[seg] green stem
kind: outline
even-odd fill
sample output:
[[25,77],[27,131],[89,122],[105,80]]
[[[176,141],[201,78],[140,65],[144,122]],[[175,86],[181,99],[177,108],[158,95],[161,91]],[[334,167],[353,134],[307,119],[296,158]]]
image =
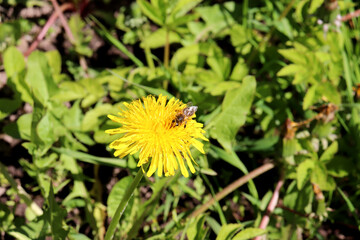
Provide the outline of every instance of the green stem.
[[[148,36],[149,35],[147,29],[142,28],[140,32],[140,34],[141,40],[144,45],[145,56],[146,58],[147,63],[150,68],[150,69],[154,70],[155,68],[154,62],[152,56],[151,50],[146,41],[145,40]],[[151,28],[150,27],[146,25],[147,28]]]
[[132,183],[126,190],[126,191],[116,211],[107,231],[105,236],[105,240],[109,240],[113,238],[117,225],[119,222],[121,217],[127,206],[128,202],[133,194],[136,188],[141,180],[143,176],[143,170],[141,169],[140,168]]
[[170,52],[169,35],[169,30],[170,29],[166,28],[166,36],[165,40],[164,55],[164,67],[167,68],[168,68],[169,62]]

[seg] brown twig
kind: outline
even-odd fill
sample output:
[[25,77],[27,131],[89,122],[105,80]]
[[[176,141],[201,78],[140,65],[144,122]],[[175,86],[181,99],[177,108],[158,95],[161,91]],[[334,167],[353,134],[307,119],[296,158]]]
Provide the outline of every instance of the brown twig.
[[359,17],[360,15],[360,9],[357,10],[346,15],[342,17],[341,16],[341,21],[343,22],[348,21],[353,18]]
[[[75,42],[75,38],[71,30],[65,17],[61,11],[59,6],[56,0],[51,0],[56,12],[58,12],[60,20],[65,31],[67,36],[68,36],[70,42],[74,45],[76,41]],[[87,74],[88,67],[85,59],[84,56],[80,56],[79,62],[85,73],[85,76],[88,77],[88,72]]]
[[73,44],[75,43],[75,39],[71,31],[66,19],[61,10],[59,6],[59,5],[56,0],[51,0],[52,3],[55,9],[55,12],[57,12],[64,29],[71,43]]
[[[57,11],[55,11],[50,17],[46,23],[43,27],[41,31],[38,35],[35,40],[24,54],[25,57],[28,57],[31,53],[31,52],[35,50],[41,41],[45,36],[47,32],[52,25],[58,17],[59,16],[59,12]],[[73,9],[74,7],[75,6],[71,3],[65,3],[60,6],[60,11],[61,13],[67,10]]]
[[[269,203],[264,216],[263,217],[259,226],[260,229],[266,229],[267,226],[270,220],[270,216],[271,214],[274,210],[277,205],[279,197],[279,193],[282,186],[283,186],[284,180],[282,179],[280,179],[277,184],[272,197]],[[255,240],[259,240],[263,237],[262,236],[258,236],[253,239]]]
[[200,214],[204,212],[216,202],[219,201],[235,190],[249,181],[275,167],[273,166],[276,166],[272,163],[265,163],[265,164],[256,169],[252,171],[246,175],[240,178],[229,185],[221,191],[216,194],[215,197],[210,199],[209,201],[202,205],[191,214],[190,217],[196,217]]

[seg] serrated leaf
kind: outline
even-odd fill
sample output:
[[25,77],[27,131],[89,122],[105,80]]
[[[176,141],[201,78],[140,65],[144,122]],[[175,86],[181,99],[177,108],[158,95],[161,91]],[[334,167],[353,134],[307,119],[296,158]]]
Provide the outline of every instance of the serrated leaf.
[[279,53],[287,59],[296,64],[302,65],[306,65],[306,58],[302,52],[296,49],[292,48],[293,49],[282,49],[278,50]]
[[330,161],[338,151],[338,142],[336,141],[334,141],[324,152],[321,156],[320,159],[320,161]]
[[161,26],[165,23],[165,16],[162,16],[162,14],[159,8],[157,8],[145,0],[137,0],[137,4],[139,5],[142,12],[155,23]]
[[315,103],[317,99],[316,98],[317,85],[312,85],[307,91],[304,97],[303,104],[303,109],[305,110],[307,109]]
[[296,64],[291,64],[284,66],[278,73],[277,71],[277,76],[292,76],[298,73],[301,73],[306,71],[306,68],[303,66]]

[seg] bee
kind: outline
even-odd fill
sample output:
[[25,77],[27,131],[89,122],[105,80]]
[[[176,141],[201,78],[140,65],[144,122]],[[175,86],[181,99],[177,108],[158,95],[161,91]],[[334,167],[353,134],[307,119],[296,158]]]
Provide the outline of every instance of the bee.
[[181,110],[176,114],[175,118],[172,122],[174,126],[178,126],[183,124],[184,122],[184,128],[186,128],[187,120],[193,115],[194,115],[198,108],[198,106],[192,106],[191,103],[188,103],[186,108],[185,108]]

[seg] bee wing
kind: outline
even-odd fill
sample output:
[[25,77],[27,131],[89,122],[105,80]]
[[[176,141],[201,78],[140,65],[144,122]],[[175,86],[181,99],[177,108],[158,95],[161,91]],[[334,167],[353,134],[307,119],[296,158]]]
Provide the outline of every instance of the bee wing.
[[198,107],[199,106],[189,106],[191,107],[186,107],[188,108],[184,109],[184,114],[188,117],[192,116],[197,111]]

